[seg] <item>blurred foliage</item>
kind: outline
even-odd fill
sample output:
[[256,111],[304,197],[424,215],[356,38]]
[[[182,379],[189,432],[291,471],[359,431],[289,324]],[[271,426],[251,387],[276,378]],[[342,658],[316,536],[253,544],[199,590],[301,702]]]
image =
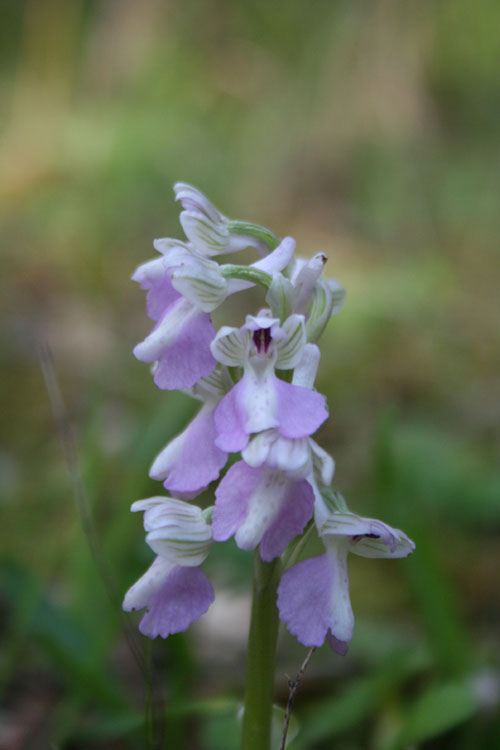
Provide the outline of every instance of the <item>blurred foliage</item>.
[[[350,654],[343,660],[326,651],[313,660],[295,701],[300,730],[290,750],[499,747],[500,743],[498,532],[500,523],[498,313],[500,173],[497,162],[500,109],[498,62],[498,1],[432,0],[423,3],[281,0],[190,0],[2,0],[0,181],[2,240],[2,424],[0,435],[2,625],[0,745],[4,748],[233,748],[238,742],[237,707],[242,691],[249,561],[233,544],[219,545],[207,562],[219,599],[191,633],[149,645],[120,610],[121,596],[150,560],[138,519],[127,512],[131,501],[159,491],[147,475],[151,459],[193,413],[190,399],[156,391],[145,365],[134,361],[130,351],[149,329],[141,293],[128,279],[135,266],[152,255],[153,237],[181,234],[170,185],[179,178],[206,191],[227,215],[268,224],[276,233],[296,236],[300,253],[328,252],[327,272],[347,286],[347,305],[325,336],[318,388],[327,393],[333,418],[318,439],[337,458],[337,484],[353,509],[403,527],[418,543],[412,559],[395,563],[351,559],[351,589],[357,624]],[[36,354],[50,344],[79,455],[69,477]],[[287,702],[286,674],[295,675],[304,655],[287,633],[280,642],[277,701]],[[227,314],[237,318],[242,312],[228,304]]]

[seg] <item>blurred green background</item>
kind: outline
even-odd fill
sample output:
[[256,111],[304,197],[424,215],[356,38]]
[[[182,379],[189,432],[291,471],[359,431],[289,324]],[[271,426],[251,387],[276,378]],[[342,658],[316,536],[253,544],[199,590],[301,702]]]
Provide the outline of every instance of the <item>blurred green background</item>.
[[[130,502],[161,490],[147,475],[155,453],[185,424],[194,406],[186,397],[159,392],[131,350],[149,329],[142,292],[128,280],[136,265],[153,256],[153,237],[182,236],[171,186],[178,179],[198,185],[228,216],[256,221],[297,239],[300,254],[328,253],[327,273],[347,287],[347,303],[325,334],[318,388],[327,394],[332,417],[317,438],[337,459],[336,487],[344,493],[352,509],[403,528],[417,541],[417,553],[407,561],[349,560],[356,625],[352,647],[344,660],[325,649],[313,659],[295,702],[300,731],[290,750],[433,748],[500,748],[499,448],[499,236],[500,4],[495,0],[428,0],[414,3],[391,0],[170,0],[2,0],[0,186],[2,222],[2,418],[0,457],[1,514],[1,575],[0,746],[6,750],[58,748],[233,750],[238,744],[235,715],[242,692],[251,558],[230,543],[218,546],[207,562],[218,600],[190,633],[150,644],[137,633],[134,618],[120,614],[121,597],[150,561],[139,518],[129,513]],[[40,350],[54,390],[45,344],[50,346],[76,444],[77,461],[66,433],[66,464],[40,368]],[[285,631],[279,642],[276,701],[286,703],[287,676],[296,674],[305,652]]]

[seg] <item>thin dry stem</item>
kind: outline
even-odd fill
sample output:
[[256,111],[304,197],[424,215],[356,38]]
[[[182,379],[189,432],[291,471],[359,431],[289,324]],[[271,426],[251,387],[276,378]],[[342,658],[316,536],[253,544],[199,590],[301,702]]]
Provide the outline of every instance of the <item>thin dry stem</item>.
[[286,708],[284,724],[281,739],[280,750],[285,750],[286,738],[288,730],[292,707],[298,687],[306,669],[311,659],[316,647],[312,647],[308,652],[303,662],[295,679],[291,679],[288,681],[289,689],[289,695]]

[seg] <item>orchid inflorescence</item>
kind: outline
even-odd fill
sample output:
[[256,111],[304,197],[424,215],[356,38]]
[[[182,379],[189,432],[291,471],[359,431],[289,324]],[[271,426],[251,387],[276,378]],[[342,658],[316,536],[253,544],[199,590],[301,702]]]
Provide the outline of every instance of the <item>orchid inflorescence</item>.
[[[321,252],[308,260],[295,256],[295,241],[289,236],[279,241],[271,231],[253,223],[228,220],[197,188],[178,182],[173,189],[183,208],[179,218],[188,240],[158,239],[153,243],[160,256],[139,266],[132,278],[147,292],[147,311],[156,326],[134,350],[136,358],[151,364],[156,386],[166,390],[180,389],[201,402],[201,408],[186,429],[172,440],[154,460],[150,473],[171,495],[135,501],[132,511],[143,511],[146,541],[157,556],[148,570],[127,592],[123,605],[125,611],[147,609],[139,627],[143,634],[153,638],[184,631],[207,610],[215,598],[212,586],[200,567],[214,543],[234,538],[239,549],[258,550],[263,562],[282,557],[285,568],[276,594],[280,618],[304,646],[321,646],[326,638],[337,652],[344,654],[352,637],[354,619],[350,602],[347,569],[348,551],[366,557],[406,557],[415,546],[403,532],[378,521],[350,513],[342,496],[331,488],[335,462],[311,437],[328,417],[325,398],[313,387],[321,354],[317,343],[330,317],[341,310],[345,294],[338,282],[325,280],[321,274],[327,257]],[[210,316],[228,297],[256,285],[264,287],[266,306],[255,315],[248,314],[240,327],[223,326],[216,332]],[[321,555],[293,563],[299,542],[309,531],[316,532],[326,550]],[[222,255],[250,248],[255,250],[259,259],[249,265],[220,264]],[[191,500],[218,479],[214,505],[201,510]],[[223,474],[229,454],[241,455]]]

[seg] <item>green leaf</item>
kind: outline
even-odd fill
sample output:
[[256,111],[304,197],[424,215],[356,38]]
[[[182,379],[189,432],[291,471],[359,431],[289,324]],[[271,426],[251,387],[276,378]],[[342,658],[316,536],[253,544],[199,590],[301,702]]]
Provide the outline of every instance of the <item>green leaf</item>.
[[426,660],[419,651],[411,650],[392,654],[391,658],[373,674],[356,680],[341,689],[340,693],[318,701],[301,718],[301,730],[297,738],[296,748],[309,748],[315,743],[328,740],[341,733],[351,729],[379,711],[394,691],[409,678],[421,672],[426,667]]
[[409,709],[405,722],[393,745],[394,749],[410,744],[419,743],[435,737],[468,720],[475,712],[477,708],[477,700],[471,687],[466,681],[448,683],[431,687],[422,694]]
[[102,665],[96,665],[88,658],[92,651],[92,645],[88,636],[68,614],[52,602],[35,579],[27,572],[18,566],[8,562],[0,562],[0,568],[4,585],[3,591],[6,601],[11,605],[16,622],[24,637],[36,640],[37,644],[53,666],[71,687],[72,691],[78,695],[98,701],[100,705],[115,709],[125,707],[127,703],[120,685],[102,669]]

